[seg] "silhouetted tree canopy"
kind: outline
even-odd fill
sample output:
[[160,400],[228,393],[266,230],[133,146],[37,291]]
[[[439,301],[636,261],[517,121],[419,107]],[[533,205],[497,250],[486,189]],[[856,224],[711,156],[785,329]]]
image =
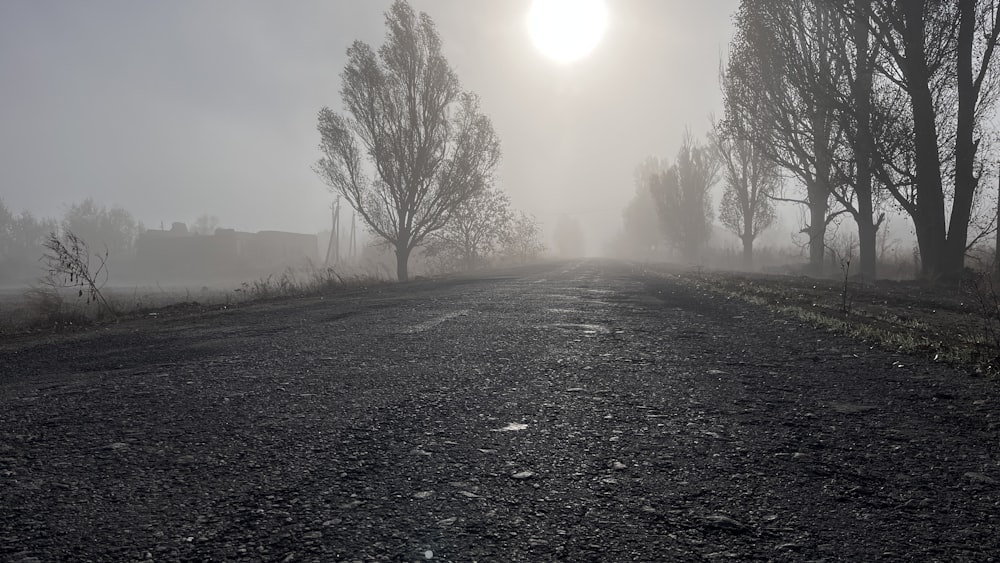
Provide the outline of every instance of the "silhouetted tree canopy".
[[534,216],[521,211],[514,216],[510,227],[503,240],[503,253],[513,259],[522,263],[535,259],[546,249],[541,240],[541,230],[537,220]]
[[622,216],[625,237],[624,242],[627,251],[637,258],[647,258],[658,248],[662,248],[664,239],[658,218],[655,204],[646,184],[642,179],[644,177],[640,169],[636,169],[635,194],[623,211]]
[[325,107],[319,112],[322,157],[315,169],[333,191],[346,197],[373,234],[392,244],[396,252],[398,279],[406,281],[409,252],[428,240],[428,236],[444,227],[458,207],[492,184],[492,176],[500,157],[500,145],[489,119],[480,112],[478,97],[462,90],[459,80],[441,51],[441,42],[432,20],[425,12],[418,15],[404,0],[396,0],[385,15],[387,41],[377,50],[358,40],[347,50],[348,62],[342,74],[341,98],[346,111],[343,115]]
[[786,200],[806,206],[809,212],[804,231],[809,237],[810,270],[815,274],[823,273],[826,227],[840,212],[830,210],[830,200],[840,178],[836,175],[835,162],[845,143],[844,131],[829,91],[830,85],[840,86],[844,80],[845,70],[835,55],[836,46],[845,39],[835,11],[822,0],[769,0],[765,2],[743,1],[734,20],[737,31],[730,48],[730,56],[723,86],[726,105],[743,116],[741,136],[752,140],[769,158],[796,178],[804,188],[804,197],[791,197]]
[[18,214],[12,213],[0,198],[0,282],[10,282],[22,279],[29,279],[40,273],[39,258],[44,250],[42,246],[49,233],[58,230],[57,222],[50,219],[38,219],[26,210]]
[[712,137],[721,165],[721,171],[724,187],[719,213],[720,223],[740,238],[744,248],[743,263],[744,268],[751,268],[753,260],[753,243],[760,234],[772,224],[775,218],[773,197],[781,183],[777,165],[766,156],[750,139],[740,136],[739,128],[727,126],[728,118],[726,123],[716,124]]
[[709,192],[719,179],[719,161],[715,153],[710,147],[699,144],[690,132],[686,132],[674,163],[667,168],[661,163],[658,170],[650,165],[642,166],[648,171],[643,179],[654,201],[663,233],[667,241],[677,249],[685,260],[696,260],[711,237],[711,225],[713,216]]
[[438,258],[447,266],[459,266],[467,270],[482,265],[500,249],[503,241],[512,226],[513,216],[508,195],[498,188],[489,188],[481,191],[468,200],[457,206],[446,225],[441,229],[432,234],[427,250],[429,256]]
[[799,178],[806,188],[812,264],[822,263],[821,231],[834,214],[822,210],[832,196],[853,217],[859,228],[862,272],[867,279],[875,276],[875,240],[882,218],[878,208],[885,192],[912,220],[919,248],[923,276],[957,279],[963,270],[966,251],[990,231],[978,207],[980,182],[993,156],[987,156],[994,133],[987,128],[1000,92],[1000,76],[996,68],[996,47],[1000,34],[1000,5],[992,0],[914,1],[878,0],[744,0],[736,17],[737,34],[730,49],[725,95],[748,116],[750,137],[779,165]]
[[121,207],[106,208],[98,205],[90,198],[86,198],[83,202],[71,205],[64,215],[61,226],[64,231],[71,232],[84,241],[95,252],[106,250],[111,257],[120,257],[130,255],[134,248],[134,243],[139,231],[139,226],[130,213]]

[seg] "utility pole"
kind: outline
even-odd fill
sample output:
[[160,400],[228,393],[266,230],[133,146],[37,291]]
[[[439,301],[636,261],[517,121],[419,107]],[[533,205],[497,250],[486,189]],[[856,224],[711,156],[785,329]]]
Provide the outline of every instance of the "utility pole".
[[331,205],[332,215],[332,227],[326,255],[325,264],[328,267],[337,263],[340,261],[339,242],[339,226],[340,204],[340,196],[338,196],[336,201]]

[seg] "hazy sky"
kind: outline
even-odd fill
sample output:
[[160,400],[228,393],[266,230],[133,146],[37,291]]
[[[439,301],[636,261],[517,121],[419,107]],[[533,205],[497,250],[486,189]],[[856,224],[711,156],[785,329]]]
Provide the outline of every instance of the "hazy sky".
[[[0,4],[0,197],[13,210],[27,209],[40,216],[60,216],[69,204],[93,196],[100,204],[124,206],[151,229],[175,221],[191,222],[203,212],[220,217],[223,225],[244,230],[274,229],[314,233],[328,227],[331,195],[310,167],[319,158],[316,113],[324,105],[340,110],[339,90],[346,49],[356,38],[380,46],[384,35],[383,15],[391,0],[296,0],[292,2],[234,0],[142,2],[130,0],[6,0]],[[645,155],[673,156],[686,124],[702,136],[710,113],[719,112],[718,63],[731,35],[731,17],[738,0],[608,0],[610,23],[602,41],[588,58],[564,66],[540,56],[529,39],[525,17],[531,0],[412,0],[412,5],[436,20],[446,54],[466,88],[477,92],[503,143],[504,158],[498,179],[517,207],[535,214],[550,227],[563,211],[595,225],[590,244],[620,227],[621,210],[633,193],[632,169]]]

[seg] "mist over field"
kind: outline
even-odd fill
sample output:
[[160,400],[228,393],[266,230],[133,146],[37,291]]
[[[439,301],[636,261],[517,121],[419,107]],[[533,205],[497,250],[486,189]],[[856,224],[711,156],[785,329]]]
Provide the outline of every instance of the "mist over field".
[[[440,157],[431,168],[390,179],[385,164],[409,157],[386,153],[378,131],[359,127],[349,69],[393,75],[383,54],[393,48],[386,21],[398,16],[394,2],[198,2],[185,0],[152,6],[109,1],[6,4],[0,7],[0,78],[6,86],[0,137],[0,284],[24,287],[46,272],[43,243],[47,233],[77,232],[92,255],[106,252],[110,284],[237,282],[291,269],[338,269],[401,279],[546,257],[604,256],[726,269],[835,276],[850,269],[868,279],[952,275],[965,267],[990,268],[996,212],[993,106],[997,89],[993,60],[959,69],[957,59],[930,70],[925,82],[936,92],[934,103],[918,110],[941,116],[929,138],[914,117],[916,82],[890,41],[898,35],[881,1],[864,8],[796,3],[765,8],[739,2],[586,1],[567,8],[557,0],[466,3],[420,0],[405,4],[412,17],[430,22],[430,59],[438,56],[455,84],[438,84],[451,120],[474,114],[490,124],[464,162],[455,161],[463,141],[441,137],[439,146],[409,147]],[[441,208],[372,207],[379,188],[339,180],[348,152],[357,150],[360,180],[411,191],[429,181]],[[952,50],[991,42],[990,9],[976,4],[977,15]],[[922,14],[929,36],[958,25],[957,10]],[[849,32],[858,9],[871,12],[865,42]],[[354,137],[351,148],[330,136],[345,123]],[[938,154],[938,168],[921,170],[918,154]],[[973,98],[964,85],[934,75],[972,76]],[[427,121],[409,141],[436,133]],[[445,184],[444,171],[469,165]],[[470,224],[483,231],[470,239]]]

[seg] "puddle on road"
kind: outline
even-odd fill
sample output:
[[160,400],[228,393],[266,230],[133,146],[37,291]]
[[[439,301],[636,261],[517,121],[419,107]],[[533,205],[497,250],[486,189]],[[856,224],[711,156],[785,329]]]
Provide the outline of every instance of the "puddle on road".
[[492,431],[501,432],[520,431],[528,429],[528,425],[523,423],[516,423],[512,422],[502,428],[493,429]]

